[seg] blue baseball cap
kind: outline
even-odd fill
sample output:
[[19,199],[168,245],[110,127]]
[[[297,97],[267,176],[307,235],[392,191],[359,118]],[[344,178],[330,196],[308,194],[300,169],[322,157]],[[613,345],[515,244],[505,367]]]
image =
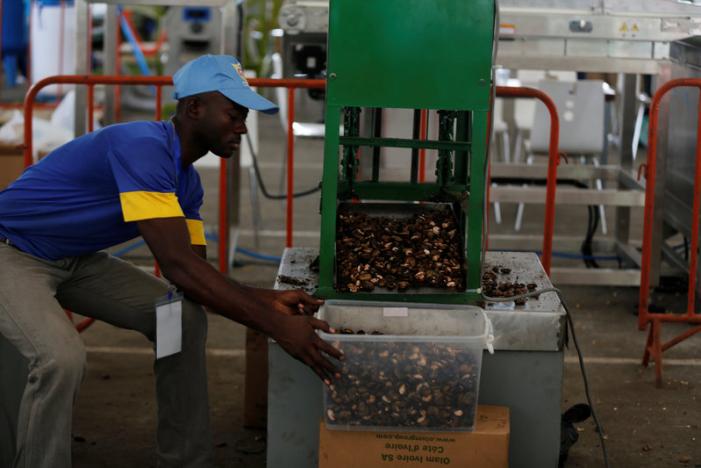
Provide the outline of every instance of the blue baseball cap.
[[214,55],[208,54],[199,57],[185,64],[172,76],[175,88],[174,98],[179,99],[206,92],[218,91],[232,101],[247,108],[269,114],[278,113],[278,108],[275,104],[256,93],[250,87],[244,75],[242,66],[235,57],[227,55]]

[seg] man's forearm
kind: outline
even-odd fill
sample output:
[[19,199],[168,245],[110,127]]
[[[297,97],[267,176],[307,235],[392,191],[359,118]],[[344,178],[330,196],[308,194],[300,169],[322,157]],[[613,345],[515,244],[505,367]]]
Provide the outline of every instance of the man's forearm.
[[180,288],[188,297],[221,315],[266,334],[270,336],[272,329],[272,321],[274,317],[272,310],[266,310],[254,293],[253,289],[230,280],[220,273],[209,263],[194,255],[182,258],[161,266],[164,276]]

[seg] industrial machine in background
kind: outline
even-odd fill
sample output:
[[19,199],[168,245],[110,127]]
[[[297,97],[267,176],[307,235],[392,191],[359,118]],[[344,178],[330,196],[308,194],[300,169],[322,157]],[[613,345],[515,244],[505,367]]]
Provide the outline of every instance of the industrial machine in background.
[[[76,74],[85,74],[88,70],[88,60],[87,21],[89,4],[98,3],[106,4],[104,27],[103,60],[105,75],[116,75],[117,36],[120,25],[118,7],[123,7],[143,5],[160,5],[169,6],[175,11],[167,32],[170,40],[169,47],[174,51],[168,56],[166,74],[195,55],[208,52],[236,55],[239,14],[237,7],[237,0],[201,0],[197,7],[185,6],[192,2],[180,0],[129,0],[111,1],[75,0],[76,22]],[[76,116],[75,135],[85,134],[86,124],[83,116],[87,98],[86,89],[76,88],[75,114]],[[104,116],[107,123],[113,122],[115,105],[114,87],[106,87]],[[163,97],[168,97],[170,93],[164,90]]]
[[[698,127],[698,92],[691,88],[680,88],[670,91],[660,106],[657,161],[656,192],[653,219],[653,227],[650,281],[655,286],[664,272],[662,260],[678,273],[687,274],[689,267],[690,249],[693,226],[691,216],[694,199],[694,185],[696,138]],[[663,71],[655,82],[655,89],[659,89],[669,81],[680,78],[701,78],[701,38],[696,37],[672,44],[670,48],[671,61],[663,66]],[[700,267],[696,275],[696,309],[697,311],[701,292],[701,281],[699,277]]]
[[[640,283],[640,233],[631,222],[634,212],[643,206],[643,184],[637,180],[637,138],[642,130],[635,115],[644,107],[641,76],[652,76],[652,94],[667,78],[681,42],[701,34],[701,7],[697,3],[666,0],[649,0],[642,2],[634,0],[500,0],[500,38],[498,64],[513,69],[567,70],[581,72],[617,73],[614,135],[609,139],[615,146],[616,151],[604,150],[601,167],[588,166],[573,168],[561,167],[559,173],[576,181],[589,183],[598,177],[604,178],[603,190],[582,192],[578,197],[565,198],[564,190],[557,203],[579,205],[606,205],[615,208],[612,236],[602,237],[594,241],[594,251],[601,255],[611,255],[619,259],[619,268],[577,268],[568,266],[553,268],[553,280],[559,284],[599,284],[637,287]],[[512,176],[521,177],[533,169],[521,164],[518,169],[502,164],[495,164],[492,169],[492,177]],[[492,199],[501,202],[512,201],[511,187],[499,186],[492,193]],[[521,201],[539,204],[543,194],[530,189],[528,194],[512,194]],[[557,236],[554,249],[568,250],[581,241]],[[510,244],[509,236],[493,236],[490,243],[497,249]],[[514,128],[513,105],[503,108],[509,128]],[[653,262],[653,270],[660,271],[659,254]],[[657,284],[658,276],[654,276],[652,284]]]
[[165,61],[164,74],[172,76],[181,66],[193,59],[205,54],[218,54],[221,47],[222,22],[220,9],[208,7],[174,7],[169,8],[164,20],[166,29],[168,33],[168,50]]
[[328,18],[328,1],[318,0],[293,0],[285,3],[280,9],[279,20],[280,27],[284,30],[283,43],[283,66],[285,77],[290,77],[302,75],[309,78],[317,78],[322,77],[326,69]]

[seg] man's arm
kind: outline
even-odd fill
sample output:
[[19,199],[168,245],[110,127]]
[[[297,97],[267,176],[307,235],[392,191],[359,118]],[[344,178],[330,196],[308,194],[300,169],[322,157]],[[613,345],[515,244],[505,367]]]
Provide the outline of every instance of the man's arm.
[[201,258],[204,260],[208,259],[207,258],[207,254],[206,247],[205,245],[191,245],[192,250]]
[[[270,289],[257,288],[246,286],[229,279],[229,281],[234,283],[237,287],[247,290],[249,294],[254,294],[260,299],[267,298],[273,305],[274,311],[288,315],[305,314],[310,315],[316,312],[323,301],[314,298],[299,290],[283,290],[279,291]],[[206,245],[193,245],[190,247],[199,257],[205,260],[207,260]]]
[[286,306],[275,300],[276,296],[243,286],[230,280],[220,273],[193,250],[184,218],[160,218],[138,221],[139,230],[159,264],[164,276],[180,288],[188,297],[220,315],[257,330],[273,338],[292,356],[310,366],[317,375],[328,384],[332,375],[338,370],[321,352],[339,359],[343,356],[338,350],[319,338],[314,329],[331,331],[327,323],[310,316],[300,315],[289,315],[278,313]]

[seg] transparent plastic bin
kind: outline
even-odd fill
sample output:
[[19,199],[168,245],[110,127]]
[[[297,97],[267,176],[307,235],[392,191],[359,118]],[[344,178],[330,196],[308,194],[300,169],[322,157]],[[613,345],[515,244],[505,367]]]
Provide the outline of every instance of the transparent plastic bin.
[[483,349],[492,351],[493,333],[491,323],[482,309],[463,305],[435,305],[404,303],[341,301],[329,300],[321,307],[320,316],[339,332],[343,329],[362,330],[365,334],[330,334],[319,332],[321,337],[344,352],[345,358],[340,362],[342,376],[329,387],[324,387],[324,419],[328,429],[380,431],[467,431],[473,430],[477,404]]

